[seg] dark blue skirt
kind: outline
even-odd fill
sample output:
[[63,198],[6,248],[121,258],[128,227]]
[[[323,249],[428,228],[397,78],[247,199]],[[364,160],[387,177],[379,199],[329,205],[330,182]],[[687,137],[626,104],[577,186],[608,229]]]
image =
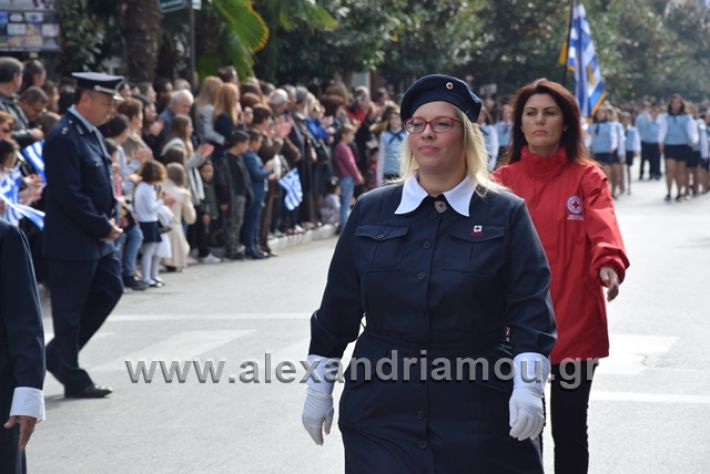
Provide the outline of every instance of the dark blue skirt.
[[143,243],[154,243],[161,242],[161,237],[158,226],[158,221],[152,222],[140,222],[140,227],[143,234]]

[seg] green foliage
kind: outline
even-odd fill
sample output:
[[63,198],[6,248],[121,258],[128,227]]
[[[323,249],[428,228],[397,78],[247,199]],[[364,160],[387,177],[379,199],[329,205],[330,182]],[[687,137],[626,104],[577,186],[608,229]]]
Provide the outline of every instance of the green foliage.
[[62,49],[59,67],[62,73],[91,70],[97,66],[103,58],[101,54],[107,33],[106,18],[98,16],[92,7],[92,3],[87,0],[66,0],[58,3],[58,13],[62,31]]

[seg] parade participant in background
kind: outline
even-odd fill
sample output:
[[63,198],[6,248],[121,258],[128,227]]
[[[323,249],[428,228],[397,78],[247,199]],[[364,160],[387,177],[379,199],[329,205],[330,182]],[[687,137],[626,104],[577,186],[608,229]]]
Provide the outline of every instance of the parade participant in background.
[[598,110],[594,117],[595,122],[591,127],[591,132],[592,138],[590,147],[594,158],[600,165],[610,184],[612,189],[612,197],[615,198],[615,191],[616,187],[614,179],[612,166],[614,162],[618,146],[618,135],[614,127],[610,121],[609,112],[607,107],[602,105]]
[[496,130],[492,124],[492,120],[488,111],[485,107],[482,107],[477,122],[483,135],[485,144],[485,148],[488,155],[488,170],[491,171],[495,169],[497,165],[499,146],[498,138]]
[[621,122],[624,128],[625,136],[625,160],[624,177],[622,178],[625,182],[625,186],[627,194],[631,195],[631,169],[633,165],[634,157],[638,157],[641,150],[641,145],[639,133],[636,127],[631,124],[631,116],[628,112],[621,113]]
[[[402,357],[418,357],[412,377],[401,376],[387,382],[362,372],[363,364],[345,371],[346,383],[340,405],[339,424],[345,447],[345,470],[349,473],[393,472],[450,473],[476,472],[495,473],[543,473],[539,437],[544,421],[542,397],[549,364],[546,357],[555,342],[555,325],[549,293],[549,268],[523,200],[500,188],[488,179],[486,150],[480,131],[475,125],[481,104],[464,81],[441,74],[421,78],[404,93],[400,113],[408,134],[402,154],[405,183],[379,188],[360,197],[348,220],[335,249],[321,306],[312,316],[309,358],[317,372],[342,356],[347,344],[358,338],[352,357],[368,360],[372,367],[396,350],[397,374],[404,374]],[[318,445],[323,443],[322,429],[328,434],[333,416],[332,382],[322,380],[323,371],[309,381],[302,423]],[[492,366],[501,359],[512,360],[514,382],[486,372],[436,381],[427,378],[440,357],[455,365],[462,358],[485,359]],[[537,367],[538,377],[529,377],[520,367]],[[367,322],[365,332],[357,338],[364,314]]]
[[639,181],[644,179],[645,162],[649,162],[649,179],[660,180],[661,176],[660,153],[658,142],[660,122],[660,109],[658,103],[652,103],[647,111],[646,110],[637,117],[636,124],[640,136],[642,149],[639,176]]
[[[612,174],[610,179],[612,184],[612,196],[624,195],[625,189],[623,175],[623,164],[626,158],[625,151],[625,137],[623,127],[619,120],[619,114],[616,108],[608,106],[608,114],[609,121],[612,125],[617,136],[617,144],[616,153],[612,155]],[[618,188],[619,193],[615,192]]]
[[512,117],[512,107],[508,103],[502,106],[501,119],[495,126],[498,137],[499,145],[498,157],[501,158],[506,155],[509,146],[511,141]]
[[143,235],[141,266],[142,281],[147,285],[154,288],[162,287],[165,283],[159,278],[160,262],[159,248],[162,238],[159,226],[158,212],[162,206],[173,206],[175,198],[164,194],[160,188],[161,184],[166,178],[165,168],[161,163],[154,161],[144,163],[141,173],[142,180],[135,189],[134,200],[134,210]]
[[666,182],[667,192],[665,201],[670,203],[673,183],[675,181],[677,192],[675,200],[680,201],[688,197],[687,192],[686,167],[691,151],[691,146],[697,142],[698,138],[696,123],[686,111],[685,103],[680,95],[674,94],[668,102],[667,113],[663,114],[660,119],[658,140],[660,154],[665,157]]
[[689,195],[696,197],[700,191],[699,178],[700,173],[699,171],[701,160],[700,142],[699,138],[704,131],[704,120],[700,119],[697,108],[692,104],[688,104],[688,111],[694,124],[696,125],[698,138],[690,147],[686,169],[686,188]]
[[390,109],[388,117],[383,118],[386,122],[386,128],[380,136],[378,150],[376,180],[376,185],[381,186],[388,182],[393,181],[398,179],[400,175],[400,161],[401,145],[405,138],[405,132],[402,127],[402,123],[398,109]]
[[[587,153],[580,130],[580,113],[575,98],[560,84],[541,79],[518,89],[514,103],[514,122],[511,149],[504,166],[497,171],[495,178],[525,200],[547,255],[552,274],[551,291],[559,337],[550,357],[553,377],[550,405],[554,446],[555,472],[559,474],[586,473],[588,464],[587,410],[593,374],[599,358],[609,356],[609,344],[606,313],[602,287],[606,287],[608,302],[616,297],[629,264],[624,248],[606,179],[600,168],[586,159]],[[577,386],[567,385],[569,374],[575,374]],[[604,116],[594,127],[605,128]],[[607,137],[605,152],[611,148]]]
[[701,160],[700,173],[700,182],[702,186],[703,193],[707,193],[710,189],[710,110],[706,110],[703,118],[704,122],[700,127],[700,135],[699,139],[700,143]]
[[44,255],[49,261],[49,283],[51,298],[54,338],[47,346],[47,370],[63,384],[66,397],[83,398],[100,398],[110,394],[113,390],[95,384],[87,372],[79,367],[78,353],[101,326],[120,298],[123,291],[120,263],[113,244],[122,232],[115,219],[116,204],[111,177],[111,159],[106,149],[103,137],[96,127],[106,122],[112,111],[117,98],[116,89],[122,77],[93,73],[76,73],[72,75],[77,81],[75,103],[47,136],[43,149],[43,157],[47,182],[45,193],[46,216],[42,242]]
[[0,429],[0,472],[11,474],[26,472],[25,449],[37,423],[45,419],[44,399],[42,390],[45,373],[44,340],[41,311],[28,243],[21,230],[0,219],[0,421],[3,425]]

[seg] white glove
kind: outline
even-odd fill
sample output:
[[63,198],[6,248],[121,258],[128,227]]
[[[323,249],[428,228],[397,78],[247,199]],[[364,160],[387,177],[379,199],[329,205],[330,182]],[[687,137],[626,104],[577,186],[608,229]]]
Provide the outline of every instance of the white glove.
[[306,430],[318,445],[323,445],[323,431],[329,435],[334,416],[333,398],[332,394],[334,387],[333,376],[337,374],[339,359],[330,359],[319,355],[309,354],[307,360],[313,368],[313,376],[307,380],[307,395],[302,414],[302,421]]
[[509,402],[510,417],[509,422],[511,429],[509,435],[521,441],[528,439],[534,439],[540,435],[545,421],[542,398],[544,393],[544,387],[550,372],[549,360],[543,355],[535,353],[521,353],[514,358],[514,389]]
[[329,393],[322,392],[308,388],[302,414],[302,421],[305,428],[317,445],[323,445],[323,431],[329,435],[334,416],[333,396]]

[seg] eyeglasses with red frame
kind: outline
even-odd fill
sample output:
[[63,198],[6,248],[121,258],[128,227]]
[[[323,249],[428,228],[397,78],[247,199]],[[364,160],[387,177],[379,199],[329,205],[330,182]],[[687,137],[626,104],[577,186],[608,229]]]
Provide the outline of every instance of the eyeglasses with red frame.
[[445,133],[453,129],[456,122],[461,122],[458,119],[446,116],[438,116],[429,121],[425,120],[424,118],[415,116],[408,119],[404,122],[404,127],[407,132],[411,134],[419,134],[423,133],[428,124],[434,133]]

